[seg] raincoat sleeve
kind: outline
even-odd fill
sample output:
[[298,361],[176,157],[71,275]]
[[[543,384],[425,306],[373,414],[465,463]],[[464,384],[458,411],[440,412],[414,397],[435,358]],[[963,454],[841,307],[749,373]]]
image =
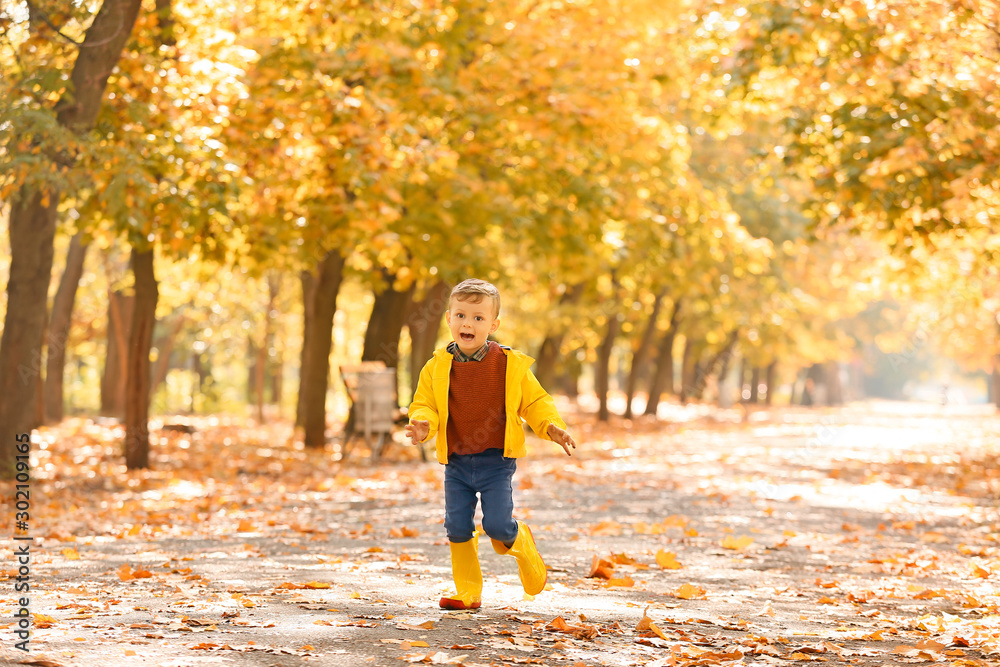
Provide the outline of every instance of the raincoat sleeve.
[[434,395],[432,379],[435,359],[432,359],[425,364],[420,373],[417,387],[408,411],[408,416],[411,421],[418,420],[426,420],[429,424],[428,436],[421,442],[426,442],[435,436],[439,428],[439,416],[436,399]]
[[521,382],[522,399],[519,409],[519,414],[539,437],[546,440],[551,440],[547,432],[548,424],[554,424],[562,429],[566,429],[566,425],[559,415],[552,398],[542,387],[531,371],[527,370]]

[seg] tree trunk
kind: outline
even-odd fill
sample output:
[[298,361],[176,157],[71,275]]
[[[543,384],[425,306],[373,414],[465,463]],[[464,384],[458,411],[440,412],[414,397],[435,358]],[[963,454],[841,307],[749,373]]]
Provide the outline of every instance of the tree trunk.
[[387,284],[386,288],[375,296],[373,308],[366,330],[362,355],[362,361],[383,361],[387,368],[398,369],[399,361],[399,341],[402,328],[406,320],[406,310],[413,291],[413,286],[404,291],[397,291],[394,287],[395,275],[383,270],[382,275]]
[[154,395],[158,389],[165,381],[170,369],[170,361],[176,339],[186,321],[186,316],[181,315],[176,317],[167,331],[155,340],[154,345],[158,352],[150,390]]
[[204,352],[192,351],[192,366],[197,378],[197,381],[192,392],[190,404],[190,410],[193,415],[196,411],[196,404],[195,399],[204,393],[204,388],[208,373],[202,357]]
[[536,356],[536,377],[543,387],[549,387],[553,386],[556,380],[556,376],[557,364],[559,360],[559,354],[564,334],[560,332],[547,334],[542,343]]
[[258,424],[265,424],[264,408],[265,398],[265,384],[267,365],[267,345],[262,345],[256,351],[256,357],[254,367],[255,379],[254,377],[255,401]]
[[721,365],[718,375],[717,390],[717,403],[720,408],[726,409],[731,408],[734,402],[732,396],[731,389],[728,383],[728,377],[733,355],[733,350],[735,347],[735,339],[733,345],[729,347],[728,352],[722,356]]
[[0,350],[0,478],[11,478],[14,473],[16,436],[31,432],[35,416],[36,384],[41,373],[41,353],[46,315],[47,293],[52,265],[56,207],[55,197],[22,190],[11,208],[9,227],[11,254],[7,308]]
[[677,300],[674,304],[667,330],[663,334],[657,347],[657,354],[655,370],[650,385],[649,394],[644,414],[655,416],[664,391],[673,395],[673,376],[674,372],[673,355],[673,348],[678,326],[681,301]]
[[814,363],[807,369],[802,394],[802,399],[801,404],[804,406],[813,406],[821,404],[817,393],[819,386],[825,385],[825,369],[822,364]]
[[646,374],[648,370],[647,361],[656,330],[657,322],[662,306],[663,299],[666,294],[666,289],[662,289],[655,297],[651,314],[647,326],[644,331],[637,346],[633,352],[625,389],[626,399],[626,408],[624,416],[627,420],[633,418],[633,410],[632,405],[635,392],[640,376]]
[[[44,385],[44,377],[40,375],[35,382],[35,396],[32,429],[37,428],[45,424]],[[46,341],[43,340],[40,350],[41,355],[44,357],[46,353]],[[46,318],[43,324],[43,331],[48,330],[48,313],[46,312]],[[38,364],[41,365],[41,358]]]
[[255,362],[255,380],[257,419],[258,424],[265,424],[264,406],[265,402],[266,380],[269,370],[269,351],[272,344],[273,334],[273,315],[280,285],[275,274],[267,277],[268,291],[268,302],[266,307],[264,332],[262,344],[258,350]]
[[1000,409],[1000,355],[994,356],[994,364],[991,376],[991,386],[993,403],[997,409]]
[[71,239],[65,266],[53,304],[47,342],[45,389],[44,401],[46,423],[57,423],[63,420],[64,414],[64,373],[66,350],[75,299],[84,267],[87,245],[81,242],[82,234],[78,232]]
[[282,405],[283,389],[283,362],[280,350],[269,368],[268,384],[270,385],[271,395],[271,401],[275,408],[278,419],[281,419],[283,415]]
[[415,393],[420,371],[433,354],[437,341],[443,314],[447,310],[451,288],[443,279],[434,284],[421,300],[411,300],[407,313],[406,325],[408,329],[411,341],[410,372],[411,395]]
[[133,295],[126,295],[120,291],[109,293],[107,337],[104,372],[101,381],[101,416],[122,418],[125,411],[125,388],[127,377],[127,365],[126,360],[135,300]]
[[577,351],[574,351],[565,358],[562,366],[562,370],[554,379],[554,386],[558,387],[561,392],[574,401],[579,397],[579,383],[583,368],[582,364],[577,356]]
[[[33,414],[30,408],[39,376],[48,288],[51,274],[57,208],[62,194],[57,188],[31,183],[23,185],[14,197],[10,218],[11,263],[8,284],[8,298],[3,335],[0,341],[0,478],[10,478],[14,473],[16,436],[30,432]],[[56,105],[56,122],[80,136],[92,128],[103,100],[108,78],[119,59],[123,48],[130,35],[141,5],[141,0],[105,0],[87,31],[74,63],[67,92]]]
[[305,446],[311,448],[323,448],[326,442],[326,398],[329,382],[333,321],[336,310],[336,302],[342,280],[345,260],[336,249],[328,252],[320,264],[313,293],[312,316],[308,328],[309,351],[303,355],[305,359],[301,390],[304,412],[304,436]]
[[149,448],[148,421],[150,397],[150,356],[158,295],[158,288],[154,272],[154,250],[139,251],[133,247],[131,255],[132,270],[135,282],[135,303],[129,339],[127,362],[128,370],[126,388],[125,415],[125,456],[127,468],[131,470],[149,468]]
[[616,338],[621,328],[621,324],[616,313],[608,316],[606,332],[598,351],[595,369],[595,389],[600,401],[598,416],[599,421],[609,421],[610,413],[608,406],[608,399],[610,371],[610,360]]
[[716,373],[716,369],[719,369],[719,386],[721,387],[726,374],[728,373],[729,363],[738,338],[738,330],[734,330],[727,337],[725,345],[712,357],[702,363],[698,363],[689,395],[697,399],[702,399],[709,377]]
[[685,335],[685,342],[682,354],[681,379],[681,387],[679,395],[679,400],[682,405],[686,403],[692,394],[692,390],[697,373],[697,369],[700,351],[700,344],[695,342],[690,335]]
[[750,388],[750,396],[747,402],[753,404],[757,404],[759,400],[760,370],[760,366],[754,366],[751,371]]
[[315,275],[309,271],[304,270],[299,273],[302,287],[303,311],[304,319],[302,345],[300,356],[299,385],[296,413],[296,426],[301,427],[305,426],[305,397],[304,384],[305,376],[309,363],[308,355],[311,349],[311,343],[312,321],[314,316],[317,280]]
[[773,397],[776,379],[776,361],[772,361],[766,368],[765,377],[766,394],[765,395],[765,405],[771,406],[773,401]]
[[825,375],[827,390],[827,404],[831,406],[838,406],[843,404],[843,394],[839,369],[839,363],[835,361],[831,361],[826,363]]
[[[559,356],[565,333],[563,326],[558,324],[545,337],[536,356],[535,375],[543,388],[554,386],[556,382],[556,371],[559,360]],[[560,311],[567,306],[577,303],[582,297],[584,290],[584,283],[578,283],[568,288],[560,297],[558,302]]]

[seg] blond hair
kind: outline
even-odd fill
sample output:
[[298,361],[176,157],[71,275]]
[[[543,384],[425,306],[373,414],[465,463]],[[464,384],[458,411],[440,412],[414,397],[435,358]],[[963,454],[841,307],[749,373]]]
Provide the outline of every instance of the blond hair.
[[478,279],[466,279],[455,286],[452,291],[449,300],[457,299],[461,301],[466,301],[474,303],[480,303],[486,298],[491,298],[495,309],[494,318],[499,316],[501,304],[499,292],[497,288],[492,284],[486,281]]

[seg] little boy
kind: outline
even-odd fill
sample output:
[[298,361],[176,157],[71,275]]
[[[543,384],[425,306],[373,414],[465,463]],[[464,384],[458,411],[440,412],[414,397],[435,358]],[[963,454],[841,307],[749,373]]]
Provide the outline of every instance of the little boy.
[[483,516],[482,527],[498,554],[510,554],[517,560],[520,579],[526,593],[534,596],[543,590],[548,576],[527,524],[513,519],[512,480],[518,458],[526,454],[522,417],[540,437],[559,443],[569,456],[576,444],[550,398],[530,370],[533,358],[487,339],[499,328],[500,296],[495,285],[472,278],[456,285],[451,294],[446,319],[454,341],[437,351],[422,369],[410,411],[406,434],[417,445],[437,434],[436,451],[438,461],[445,465],[445,528],[450,541],[453,576],[457,591],[454,596],[440,598],[439,606],[448,609],[475,609],[481,607],[482,576],[478,556],[478,536],[474,522],[478,493],[482,501]]

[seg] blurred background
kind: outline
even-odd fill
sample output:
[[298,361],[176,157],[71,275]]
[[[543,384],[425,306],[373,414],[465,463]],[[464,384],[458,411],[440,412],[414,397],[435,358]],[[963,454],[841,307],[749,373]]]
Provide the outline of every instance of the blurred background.
[[407,406],[419,367],[448,339],[442,320],[451,286],[470,276],[496,282],[503,300],[498,340],[537,357],[535,371],[545,388],[601,419],[663,419],[669,405],[836,405],[875,398],[949,404],[1000,404],[998,279],[1000,11],[993,0],[944,1],[470,0],[464,1],[106,0],[102,3],[1,0],[0,13],[0,226],[2,342],[0,346],[0,462],[9,472],[14,434],[74,416],[122,420],[128,467],[148,466],[148,422],[152,416],[226,414],[256,421],[296,421],[306,447],[321,447],[350,424],[356,375],[394,368],[395,406]]

